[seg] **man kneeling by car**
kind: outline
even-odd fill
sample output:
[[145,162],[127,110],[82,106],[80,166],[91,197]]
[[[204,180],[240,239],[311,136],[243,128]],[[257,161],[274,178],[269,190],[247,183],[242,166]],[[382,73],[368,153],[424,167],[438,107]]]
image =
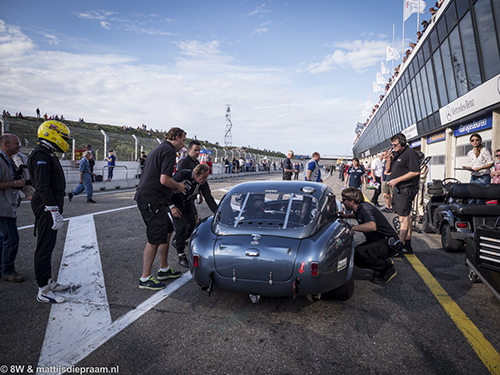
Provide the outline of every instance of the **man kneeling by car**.
[[365,234],[366,241],[359,245],[355,249],[354,264],[358,267],[374,270],[373,279],[374,283],[382,284],[387,283],[396,276],[397,272],[390,257],[394,255],[403,244],[398,240],[398,235],[381,212],[372,204],[364,201],[363,193],[358,188],[346,188],[342,193],[342,202],[347,210],[354,212],[349,214],[340,211],[339,216],[345,218],[352,218],[358,220],[358,225],[351,226],[351,234],[356,231]]

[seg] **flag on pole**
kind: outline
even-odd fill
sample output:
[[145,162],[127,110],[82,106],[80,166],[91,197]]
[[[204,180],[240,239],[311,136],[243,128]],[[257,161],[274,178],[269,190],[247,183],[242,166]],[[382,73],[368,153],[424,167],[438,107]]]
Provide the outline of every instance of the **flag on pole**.
[[389,68],[388,70],[383,62],[382,60],[381,65],[381,74],[390,74]]
[[400,56],[398,52],[394,49],[387,45],[386,56],[386,61],[395,60],[399,60],[400,58]]
[[369,98],[365,103],[365,109],[371,109],[373,106]]
[[369,117],[371,113],[367,111],[363,110],[362,111],[362,116],[365,117]]
[[386,85],[387,82],[386,81],[382,75],[383,74],[381,74],[377,72],[376,81],[377,84]]
[[420,0],[404,0],[404,18],[403,22],[405,22],[411,15],[412,14],[417,12],[421,13],[425,13],[426,4],[424,1]]
[[373,93],[378,92],[383,90],[376,84],[378,83],[373,82],[373,86],[372,91],[375,92]]

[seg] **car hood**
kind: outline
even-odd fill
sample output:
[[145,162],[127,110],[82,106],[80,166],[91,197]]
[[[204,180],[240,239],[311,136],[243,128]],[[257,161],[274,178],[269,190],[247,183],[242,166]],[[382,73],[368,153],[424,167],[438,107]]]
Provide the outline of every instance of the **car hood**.
[[264,281],[284,281],[289,280],[292,276],[298,251],[301,243],[301,239],[294,239],[270,236],[263,236],[256,234],[250,235],[240,235],[218,236],[214,246],[214,253],[215,267],[220,276],[241,279]]

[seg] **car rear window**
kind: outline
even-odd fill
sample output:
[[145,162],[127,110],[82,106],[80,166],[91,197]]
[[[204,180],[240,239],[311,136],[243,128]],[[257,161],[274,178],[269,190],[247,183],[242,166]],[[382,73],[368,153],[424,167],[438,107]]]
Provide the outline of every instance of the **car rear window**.
[[247,228],[292,229],[303,228],[313,221],[318,212],[318,204],[317,200],[314,196],[306,194],[282,193],[273,191],[262,193],[236,193],[225,197],[223,201],[216,219],[220,225],[237,228]]

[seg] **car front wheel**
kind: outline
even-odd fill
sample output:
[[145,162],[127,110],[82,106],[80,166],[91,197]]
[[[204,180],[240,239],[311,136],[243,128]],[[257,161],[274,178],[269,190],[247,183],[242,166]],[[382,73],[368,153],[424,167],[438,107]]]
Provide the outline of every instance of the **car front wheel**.
[[441,232],[441,241],[443,249],[447,252],[457,252],[461,250],[463,246],[462,242],[453,238],[450,226],[446,224],[442,227]]

